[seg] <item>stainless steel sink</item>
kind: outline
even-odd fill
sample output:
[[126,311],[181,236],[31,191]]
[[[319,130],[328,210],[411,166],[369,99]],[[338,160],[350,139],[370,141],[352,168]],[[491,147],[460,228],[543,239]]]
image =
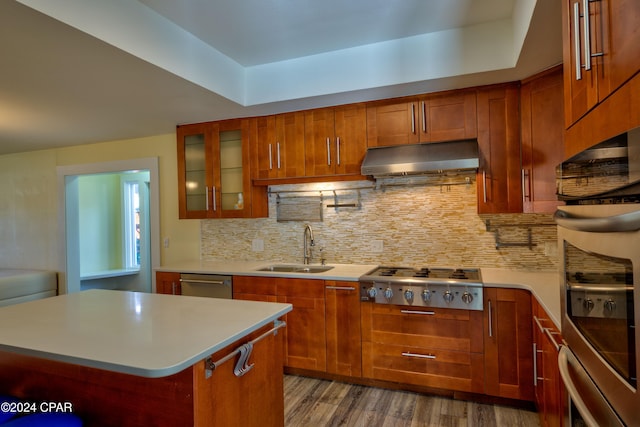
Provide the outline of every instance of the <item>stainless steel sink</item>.
[[276,264],[272,265],[258,269],[258,271],[280,272],[303,273],[319,273],[328,271],[334,268],[333,266],[319,266],[315,265],[293,264]]

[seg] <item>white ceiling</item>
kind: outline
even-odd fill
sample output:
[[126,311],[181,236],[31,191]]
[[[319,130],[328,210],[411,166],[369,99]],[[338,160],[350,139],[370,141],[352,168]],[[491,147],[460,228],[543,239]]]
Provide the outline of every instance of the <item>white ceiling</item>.
[[0,9],[0,154],[170,133],[179,124],[286,111],[521,79],[562,61],[560,1],[551,0],[201,0],[1,0]]

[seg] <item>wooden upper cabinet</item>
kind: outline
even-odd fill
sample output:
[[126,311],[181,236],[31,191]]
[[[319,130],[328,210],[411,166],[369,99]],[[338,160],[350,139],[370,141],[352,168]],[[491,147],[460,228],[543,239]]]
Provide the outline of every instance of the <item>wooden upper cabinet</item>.
[[367,138],[369,147],[399,145],[426,142],[439,142],[471,138],[475,138],[477,134],[476,111],[476,95],[474,91],[425,96],[372,104],[367,107]]
[[549,72],[542,74],[524,82],[521,88],[521,125],[523,212],[528,213],[553,213],[562,202],[557,201],[556,188],[556,166],[563,161],[563,148],[564,124],[562,119],[563,109],[563,86],[562,67],[557,67]]
[[[249,119],[234,119],[225,121],[179,126],[177,130],[179,198],[179,215],[180,219],[191,218],[240,218],[252,216],[252,194],[258,192],[251,187]],[[267,199],[262,197],[259,201],[263,202]],[[263,208],[256,211],[262,212]]]
[[564,74],[565,106],[565,126],[569,127],[621,86],[640,70],[640,34],[637,30],[640,26],[640,2],[627,0],[601,0],[597,1],[563,0],[563,52],[565,68]]
[[305,112],[305,136],[304,140],[305,164],[305,176],[311,176],[338,175],[353,174],[359,175],[361,163],[366,151],[366,110],[363,104],[349,106],[311,110]]
[[305,164],[304,155],[304,112],[289,113],[253,118],[251,122],[252,145],[256,151],[253,156],[256,166],[252,175],[254,179],[272,179],[304,176],[304,168]]
[[417,100],[406,101],[406,100],[387,103],[378,103],[367,106],[367,145],[370,147],[400,145],[415,143],[419,142],[418,132],[419,124],[417,121]]
[[177,126],[177,135],[178,182],[179,200],[179,218],[183,219],[196,218],[206,218],[212,216],[212,212],[209,208],[211,203],[210,190],[213,185],[213,156],[212,127],[211,123],[201,123],[197,124]]
[[477,132],[476,92],[471,91],[440,95],[435,95],[423,98],[419,102],[420,142],[436,142],[476,138]]
[[478,203],[478,213],[522,213],[522,197],[521,160],[519,129],[519,86],[515,83],[477,90],[478,138],[480,161],[477,183]]

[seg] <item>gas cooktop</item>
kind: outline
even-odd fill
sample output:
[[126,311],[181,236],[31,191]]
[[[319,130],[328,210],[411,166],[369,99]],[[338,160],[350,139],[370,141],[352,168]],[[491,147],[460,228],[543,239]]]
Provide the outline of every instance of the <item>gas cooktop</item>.
[[416,269],[408,267],[379,267],[361,278],[361,280],[366,280],[385,281],[389,282],[394,281],[403,281],[430,282],[434,283],[440,281],[451,284],[458,283],[469,283],[474,282],[481,283],[481,278],[479,269],[475,268],[428,268],[428,267]]
[[360,286],[361,301],[366,302],[424,307],[433,307],[478,310],[483,309],[482,296],[482,283],[480,270],[476,268],[423,268],[417,269],[406,267],[380,267],[359,278]]

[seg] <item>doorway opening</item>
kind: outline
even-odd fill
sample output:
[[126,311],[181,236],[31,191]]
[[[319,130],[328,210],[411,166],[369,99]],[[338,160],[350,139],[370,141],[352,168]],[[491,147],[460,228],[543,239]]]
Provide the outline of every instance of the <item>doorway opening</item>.
[[57,171],[61,197],[60,203],[60,241],[64,247],[61,252],[65,255],[60,269],[62,273],[59,293],[67,293],[96,288],[151,292],[155,287],[153,271],[159,264],[159,202],[157,157],[113,162],[78,165],[59,167]]

